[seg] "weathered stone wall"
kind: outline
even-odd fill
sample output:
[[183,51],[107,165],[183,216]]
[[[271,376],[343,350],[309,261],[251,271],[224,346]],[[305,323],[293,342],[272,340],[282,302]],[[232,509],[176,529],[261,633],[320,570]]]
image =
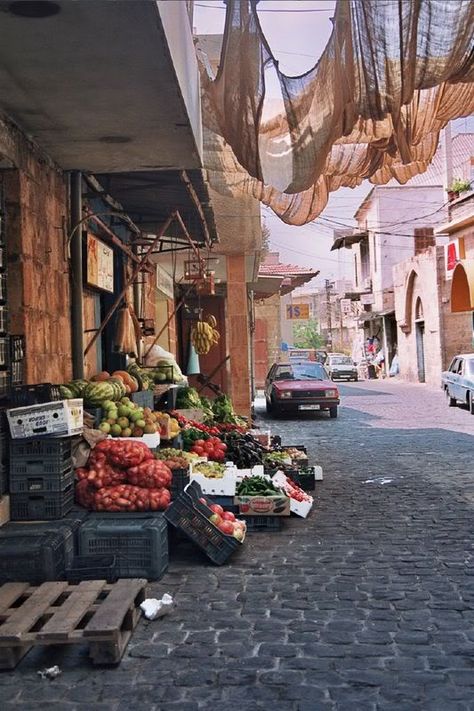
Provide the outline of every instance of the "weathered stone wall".
[[68,203],[65,177],[50,161],[11,124],[0,122],[0,149],[14,167],[3,174],[8,221],[7,236],[9,302],[11,333],[24,335],[26,344],[26,382],[61,382],[71,376],[71,342],[69,274],[66,239]]

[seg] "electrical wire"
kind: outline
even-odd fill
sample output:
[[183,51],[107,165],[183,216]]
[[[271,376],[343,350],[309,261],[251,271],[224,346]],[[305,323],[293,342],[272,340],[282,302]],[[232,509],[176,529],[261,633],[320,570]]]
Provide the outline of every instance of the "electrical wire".
[[[257,8],[257,12],[258,14],[262,12],[271,13],[283,13],[287,14],[300,13],[327,13],[334,12],[334,7],[330,8],[306,8],[308,9],[301,8],[285,9],[263,8]],[[226,10],[225,6],[214,5],[210,5],[203,3],[195,3],[194,7],[199,7],[213,9]]]

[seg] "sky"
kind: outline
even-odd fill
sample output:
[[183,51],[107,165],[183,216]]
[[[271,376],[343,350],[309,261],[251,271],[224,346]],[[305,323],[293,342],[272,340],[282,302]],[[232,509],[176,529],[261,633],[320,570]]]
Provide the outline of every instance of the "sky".
[[[317,283],[325,278],[337,279],[352,276],[352,262],[350,250],[343,249],[331,252],[334,229],[355,225],[353,215],[371,188],[371,184],[366,181],[356,189],[342,188],[331,194],[327,207],[315,222],[299,227],[286,225],[267,206],[262,206],[262,215],[271,233],[270,245],[273,250],[280,252],[280,261],[310,267],[321,271]],[[330,36],[335,4],[335,0],[260,0],[257,8],[261,25],[282,72],[288,75],[300,75],[314,66],[323,51]],[[194,25],[197,34],[218,34],[224,32],[225,6],[222,0],[195,0]],[[454,121],[453,133],[469,130],[474,132],[474,118]]]

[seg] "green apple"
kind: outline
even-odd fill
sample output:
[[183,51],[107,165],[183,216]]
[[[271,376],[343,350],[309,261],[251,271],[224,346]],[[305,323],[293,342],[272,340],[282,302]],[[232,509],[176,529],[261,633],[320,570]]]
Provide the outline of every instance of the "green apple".
[[111,427],[110,422],[109,424],[106,420],[99,425],[99,428],[103,433],[108,434],[110,433]]
[[116,437],[117,436],[121,436],[122,434],[122,428],[117,424],[113,424],[111,428],[111,432],[112,436]]

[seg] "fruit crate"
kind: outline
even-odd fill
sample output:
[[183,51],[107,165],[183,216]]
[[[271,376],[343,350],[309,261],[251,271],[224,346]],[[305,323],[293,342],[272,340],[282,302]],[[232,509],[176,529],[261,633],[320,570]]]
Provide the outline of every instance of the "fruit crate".
[[18,362],[23,360],[25,356],[25,337],[22,335],[10,335],[10,357],[12,362]]
[[24,365],[24,361],[11,362],[11,386],[17,386],[23,384],[24,380],[24,374],[25,370]]
[[276,516],[241,516],[239,517],[247,523],[247,532],[272,531],[280,531],[282,528],[282,517]]
[[109,583],[113,583],[118,579],[117,568],[117,559],[115,555],[111,554],[101,555],[79,556],[73,558],[71,565],[66,570],[66,578],[69,583],[79,583],[85,580],[104,580]]
[[21,407],[52,402],[63,399],[62,398],[58,385],[54,385],[50,383],[44,383],[32,385],[16,385],[11,388],[11,407]]
[[192,482],[166,510],[165,517],[173,526],[183,533],[197,545],[208,557],[211,561],[218,565],[224,564],[231,554],[241,547],[242,543],[232,536],[224,534],[208,520],[209,508],[198,501],[203,495],[200,487],[196,482]]
[[0,398],[4,399],[9,398],[10,394],[11,375],[9,370],[4,369],[0,371]]
[[234,503],[234,496],[207,495],[205,495],[206,500],[211,504],[217,504],[221,506],[226,510],[234,513],[238,513],[238,507]]
[[59,519],[69,513],[73,507],[74,501],[74,486],[72,482],[65,490],[57,492],[51,492],[43,494],[31,493],[15,493],[10,495],[10,517],[12,521],[35,521]]
[[116,575],[121,578],[145,577],[150,580],[159,580],[167,570],[169,557],[168,552],[168,541],[166,520],[162,514],[144,517],[136,516],[125,517],[116,514],[115,516],[93,517],[86,521],[79,532],[79,556],[116,555]]
[[[0,531],[0,583],[19,582],[41,583],[47,581],[56,581],[64,578],[67,560],[67,553],[66,534],[61,531],[53,532],[47,531],[30,534],[21,532],[7,533],[3,527]],[[72,539],[72,533],[69,534]]]
[[9,460],[9,438],[6,431],[0,431],[0,463],[2,464]]
[[18,522],[10,521],[1,528],[0,535],[4,533],[9,536],[22,535],[36,536],[48,533],[59,533],[63,536],[65,548],[65,556],[66,566],[70,566],[77,549],[77,539],[79,530],[85,519],[76,513],[78,512],[73,512],[68,516],[58,520],[26,522]]
[[8,310],[6,306],[0,306],[0,334],[5,336],[8,332]]
[[190,481],[189,474],[189,469],[179,468],[177,469],[171,470],[172,476],[171,495],[173,501],[181,493]]
[[[59,470],[49,471],[48,460],[43,462],[24,462],[17,466],[14,462],[10,462],[10,471],[9,482],[10,492],[14,494],[28,493],[43,494],[62,492],[74,484],[74,473],[71,460],[69,460],[68,465]],[[39,470],[43,464],[43,471]]]
[[143,408],[147,407],[153,410],[154,406],[154,396],[153,391],[145,390],[131,393],[130,398],[132,402]]

